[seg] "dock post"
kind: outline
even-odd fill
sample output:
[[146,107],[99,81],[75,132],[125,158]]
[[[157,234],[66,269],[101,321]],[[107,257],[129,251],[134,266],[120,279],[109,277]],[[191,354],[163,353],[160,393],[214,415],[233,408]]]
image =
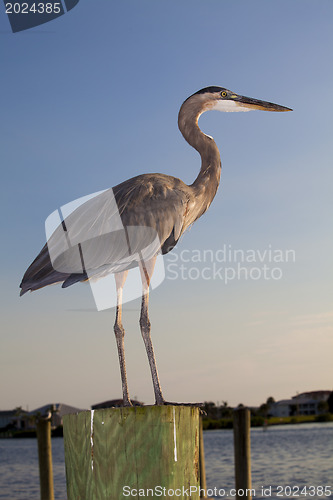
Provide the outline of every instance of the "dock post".
[[173,497],[199,500],[200,481],[199,464],[199,409],[192,406],[160,406],[130,407],[94,410],[63,416],[67,491],[67,500],[118,500],[126,497],[139,499],[144,496],[169,498]]
[[37,422],[36,426],[38,445],[39,468],[40,480],[40,495],[41,500],[54,500],[53,474],[52,461],[51,432],[51,419],[40,418]]
[[250,410],[247,408],[239,408],[234,411],[233,420],[235,468],[235,476],[236,496],[237,500],[245,499],[252,500],[251,483],[251,458],[250,435]]
[[[206,475],[205,466],[204,444],[203,437],[203,427],[202,418],[200,415],[199,420],[199,458],[200,480],[200,486],[202,490],[207,491]],[[202,492],[199,498],[207,498],[206,495],[204,497]]]

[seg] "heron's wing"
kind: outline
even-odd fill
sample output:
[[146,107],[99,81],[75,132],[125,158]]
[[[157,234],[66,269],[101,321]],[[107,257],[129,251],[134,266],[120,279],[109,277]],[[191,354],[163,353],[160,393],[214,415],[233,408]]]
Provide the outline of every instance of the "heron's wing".
[[129,180],[90,199],[77,208],[58,225],[45,246],[26,272],[21,284],[22,290],[21,294],[29,290],[34,290],[52,283],[63,281],[65,287],[89,277],[120,271],[133,267],[140,260],[148,260],[161,251],[165,253],[175,245],[184,230],[184,218],[189,197],[187,186],[178,179],[160,174],[146,174]]
[[96,274],[100,270],[104,273],[107,265],[107,272],[117,272],[127,269],[140,260],[148,260],[157,254],[161,249],[166,253],[165,243],[170,239],[170,246],[174,246],[183,231],[184,217],[188,200],[186,192],[178,186],[181,181],[158,174],[146,174],[129,180],[100,194],[82,205],[64,219],[64,223],[58,227],[47,243],[53,265],[59,272]]
[[[67,285],[87,278],[86,272],[82,265],[79,244],[87,239],[100,235],[103,227],[106,231],[106,224],[102,225],[107,214],[112,218],[112,213],[118,213],[117,207],[112,194],[112,190],[107,190],[83,203],[64,219],[56,228],[48,239],[47,243],[26,271],[20,284],[21,290],[21,295],[30,290],[32,291],[54,283],[65,282],[67,281]],[[67,211],[65,205],[62,215]],[[60,222],[59,214],[57,219]]]

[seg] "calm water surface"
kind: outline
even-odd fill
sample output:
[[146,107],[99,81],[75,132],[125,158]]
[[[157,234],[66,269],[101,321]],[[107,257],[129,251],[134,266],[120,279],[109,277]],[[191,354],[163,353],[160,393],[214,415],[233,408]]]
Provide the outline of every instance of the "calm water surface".
[[[323,486],[330,485],[333,490],[333,423],[323,423],[269,427],[265,432],[260,428],[252,429],[251,434],[252,466],[252,486],[255,490],[255,499],[263,498],[261,489],[272,487],[272,492],[268,498],[275,500],[291,498],[322,500],[333,499],[333,494],[328,496],[309,493],[305,496],[299,493],[298,497],[285,494],[279,497],[275,495],[277,486],[297,486],[301,488],[305,486]],[[39,488],[37,443],[35,439],[1,439],[0,444],[0,499],[13,500],[39,500]],[[233,442],[233,433],[229,430],[222,431],[208,431],[204,433],[207,480],[207,488],[225,490],[225,495],[211,495],[215,498],[234,498],[229,492],[234,487]],[[55,500],[66,500],[66,494],[63,438],[53,438],[52,444],[55,491]]]
[[[24,439],[0,439],[0,499],[13,500],[40,500],[38,457],[37,440],[32,438]],[[63,438],[52,438],[52,445],[53,467],[55,494],[55,500],[67,500],[65,474]]]
[[[261,492],[263,485],[265,489],[272,487],[272,492],[268,498],[276,500],[283,498],[316,499],[333,499],[333,423],[324,423],[320,424],[311,424],[276,426],[270,427],[265,431],[261,428],[251,429],[252,486],[255,490],[255,498],[264,498]],[[233,431],[228,430],[208,431],[204,433],[204,439],[206,463],[207,488],[225,489],[227,496],[214,496],[214,498],[235,498],[228,494],[234,485],[233,442]],[[313,494],[309,490],[306,496],[301,494],[301,489],[305,486],[327,486],[331,486],[331,495]],[[276,495],[278,486],[287,487],[281,496]],[[295,497],[289,492],[288,486],[294,488]],[[297,497],[297,487],[301,488]]]

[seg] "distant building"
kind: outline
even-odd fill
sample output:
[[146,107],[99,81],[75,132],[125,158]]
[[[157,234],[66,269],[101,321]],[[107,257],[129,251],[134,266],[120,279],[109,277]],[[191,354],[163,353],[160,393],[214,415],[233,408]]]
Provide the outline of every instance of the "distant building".
[[299,399],[308,398],[319,401],[327,401],[332,391],[326,390],[321,390],[317,391],[305,392],[292,397],[292,399]]
[[287,400],[281,400],[273,404],[272,405],[269,410],[269,416],[276,417],[288,417],[292,415],[293,413],[292,406],[293,402],[290,398],[289,400],[285,399]]
[[323,403],[326,403],[332,391],[313,391],[311,392],[307,392],[295,395],[291,399],[281,400],[273,404],[270,408],[269,415],[275,417],[282,417],[306,415],[318,415],[325,412],[323,409]]
[[5,429],[9,426],[14,426],[15,419],[16,415],[16,411],[14,410],[10,410],[6,411],[0,411],[0,429]]
[[28,413],[20,408],[13,409],[15,410],[0,411],[0,431],[5,431],[8,429],[13,429],[22,430],[27,428],[26,417]]
[[51,412],[51,426],[55,428],[63,424],[63,416],[68,414],[81,412],[81,409],[60,403],[55,404],[49,404],[38,408],[30,412],[25,411],[21,408],[17,408],[13,410],[4,411],[0,411],[0,432],[5,432],[15,430],[33,430],[36,426],[36,418],[41,417],[45,417]]
[[57,403],[55,404],[51,404],[45,405],[34,410],[27,415],[30,417],[31,424],[30,427],[35,427],[35,417],[39,416],[43,417],[47,416],[50,411],[52,415],[51,420],[51,427],[57,427],[63,425],[63,416],[69,414],[74,414],[82,411],[81,409],[74,407],[61,403]]

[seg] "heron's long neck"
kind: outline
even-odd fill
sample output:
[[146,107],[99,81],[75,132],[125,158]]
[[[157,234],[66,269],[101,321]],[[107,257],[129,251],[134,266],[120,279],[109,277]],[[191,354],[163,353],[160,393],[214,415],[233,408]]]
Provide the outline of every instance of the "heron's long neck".
[[201,157],[201,168],[197,177],[191,186],[195,196],[202,205],[202,210],[198,217],[207,210],[215,195],[219,186],[221,170],[221,163],[219,151],[213,138],[206,135],[201,131],[198,125],[198,119],[205,110],[200,106],[189,99],[183,103],[179,113],[178,122],[179,128],[186,141],[194,148],[198,151]]

